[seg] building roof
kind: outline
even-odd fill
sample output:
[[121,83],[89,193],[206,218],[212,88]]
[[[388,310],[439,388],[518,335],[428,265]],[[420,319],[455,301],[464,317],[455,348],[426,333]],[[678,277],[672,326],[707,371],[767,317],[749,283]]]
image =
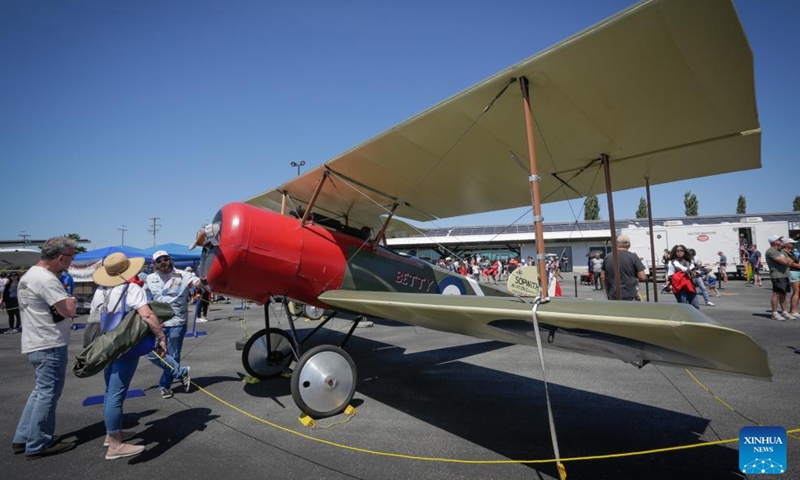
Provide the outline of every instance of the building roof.
[[[535,237],[535,226],[531,223],[510,225],[449,227],[423,230],[423,233],[409,233],[403,237],[388,239],[389,246],[413,245],[437,243],[472,242],[487,242],[532,241]],[[653,227],[659,228],[682,225],[708,225],[749,223],[754,224],[766,222],[785,221],[789,223],[789,230],[800,230],[800,212],[732,215],[718,215],[687,217],[670,217],[653,219]],[[546,240],[572,240],[606,238],[610,238],[610,222],[606,220],[594,221],[544,222],[543,227]],[[616,224],[617,229],[648,227],[647,219],[617,219]]]

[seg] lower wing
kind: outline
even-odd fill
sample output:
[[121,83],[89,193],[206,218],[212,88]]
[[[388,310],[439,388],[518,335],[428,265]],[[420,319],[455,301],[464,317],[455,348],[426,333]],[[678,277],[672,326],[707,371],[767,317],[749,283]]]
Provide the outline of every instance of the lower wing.
[[[538,324],[548,346],[599,356],[615,357],[639,367],[651,362],[720,371],[769,379],[771,375],[766,352],[747,335],[740,331],[722,326],[692,307],[680,304],[657,304],[634,302],[598,302],[562,299],[555,299],[539,306],[536,311]],[[325,292],[318,298],[327,305],[352,312],[395,320],[417,326],[517,344],[536,345],[532,316],[534,305],[514,298],[462,296],[337,290]]]

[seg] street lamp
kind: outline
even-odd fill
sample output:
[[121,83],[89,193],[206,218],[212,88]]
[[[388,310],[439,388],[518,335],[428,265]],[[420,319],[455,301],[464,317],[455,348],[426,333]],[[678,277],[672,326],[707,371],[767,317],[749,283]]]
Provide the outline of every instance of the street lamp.
[[307,163],[303,160],[302,159],[299,163],[294,161],[290,162],[290,166],[298,168],[297,169],[297,174],[299,177],[300,173],[300,168],[306,164]]

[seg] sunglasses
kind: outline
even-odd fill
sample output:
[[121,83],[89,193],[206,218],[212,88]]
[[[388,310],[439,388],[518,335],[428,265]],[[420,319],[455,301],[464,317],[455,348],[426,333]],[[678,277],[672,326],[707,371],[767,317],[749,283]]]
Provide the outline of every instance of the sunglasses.
[[170,261],[170,257],[166,256],[163,256],[156,259],[155,262],[160,264],[161,263],[166,263]]

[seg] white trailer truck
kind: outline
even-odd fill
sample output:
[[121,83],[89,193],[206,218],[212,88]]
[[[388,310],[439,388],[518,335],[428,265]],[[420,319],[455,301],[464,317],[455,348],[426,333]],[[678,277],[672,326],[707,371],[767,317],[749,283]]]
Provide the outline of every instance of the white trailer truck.
[[[696,257],[704,264],[715,267],[719,259],[718,252],[723,252],[727,258],[729,276],[736,275],[744,279],[745,266],[740,257],[740,244],[745,243],[751,245],[755,243],[762,254],[762,262],[766,270],[766,264],[763,254],[769,247],[766,239],[773,234],[784,236],[789,234],[787,221],[764,222],[760,217],[743,217],[742,221],[734,223],[700,224],[692,224],[692,219],[664,221],[663,226],[654,226],[653,230],[656,266],[663,267],[661,260],[664,250],[670,250],[674,245],[681,244],[696,251]],[[652,267],[650,248],[649,230],[645,221],[639,226],[634,225],[621,229],[619,233],[629,236],[631,240],[631,251],[642,257],[646,266]]]

